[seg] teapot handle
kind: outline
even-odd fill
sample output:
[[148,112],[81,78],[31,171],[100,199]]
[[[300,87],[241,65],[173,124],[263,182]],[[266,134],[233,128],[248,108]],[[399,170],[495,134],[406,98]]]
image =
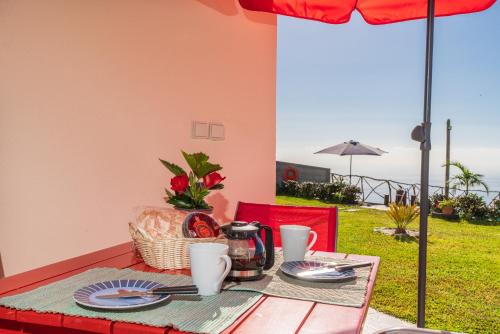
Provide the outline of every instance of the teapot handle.
[[260,228],[265,230],[265,239],[266,259],[265,264],[263,269],[266,270],[270,269],[274,264],[275,256],[275,252],[273,236],[273,232],[272,228],[266,225],[261,225]]

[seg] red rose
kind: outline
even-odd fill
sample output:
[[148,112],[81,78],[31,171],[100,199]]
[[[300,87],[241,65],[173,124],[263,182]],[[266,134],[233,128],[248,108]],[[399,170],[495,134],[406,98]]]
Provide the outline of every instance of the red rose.
[[189,180],[187,175],[185,174],[181,174],[183,175],[176,176],[172,178],[170,182],[171,184],[171,189],[177,192],[184,192],[187,188],[189,184]]
[[225,178],[226,177],[222,177],[219,173],[215,172],[211,172],[213,173],[208,174],[203,177],[203,182],[206,188],[210,189],[211,188],[222,182]]

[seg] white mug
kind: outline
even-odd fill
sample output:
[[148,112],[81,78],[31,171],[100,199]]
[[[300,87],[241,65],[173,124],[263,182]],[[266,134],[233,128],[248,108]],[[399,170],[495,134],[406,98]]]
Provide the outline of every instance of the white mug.
[[191,272],[193,283],[198,287],[199,293],[197,294],[204,296],[214,295],[219,293],[223,281],[228,274],[231,268],[231,260],[228,255],[228,246],[223,244],[215,243],[197,243],[189,245],[189,251],[191,267]]
[[[306,226],[294,225],[280,225],[280,233],[281,237],[283,254],[285,262],[296,261],[303,261],[306,253],[315,243],[317,239],[317,233]],[[308,246],[308,240],[311,233],[313,237],[311,241]]]

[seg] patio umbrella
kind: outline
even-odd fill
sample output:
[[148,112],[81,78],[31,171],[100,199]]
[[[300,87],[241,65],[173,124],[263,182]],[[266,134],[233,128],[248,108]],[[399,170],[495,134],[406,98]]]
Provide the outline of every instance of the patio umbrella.
[[377,148],[352,140],[349,141],[341,143],[324,149],[314,153],[317,154],[334,154],[342,156],[349,155],[350,157],[349,180],[351,185],[352,169],[352,155],[374,155],[379,156],[387,152]]
[[420,142],[421,156],[420,228],[419,248],[417,326],[425,327],[426,258],[427,252],[427,228],[429,209],[428,191],[429,179],[429,155],[431,147],[430,137],[431,127],[431,101],[434,25],[434,16],[445,16],[469,13],[485,10],[494,4],[496,0],[239,0],[242,7],[251,10],[262,11],[337,24],[348,22],[353,11],[356,10],[361,14],[365,21],[371,24],[384,24],[423,18],[427,19],[425,76],[423,122],[412,131],[411,138]]

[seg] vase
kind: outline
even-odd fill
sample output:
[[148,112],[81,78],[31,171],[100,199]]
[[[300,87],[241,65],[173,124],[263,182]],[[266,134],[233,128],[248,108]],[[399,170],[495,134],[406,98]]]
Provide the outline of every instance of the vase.
[[174,208],[182,218],[182,230],[184,238],[211,238],[218,237],[221,233],[219,224],[215,220],[212,216],[213,208],[205,209],[183,209],[174,207]]
[[452,215],[454,212],[454,208],[450,206],[445,206],[447,207],[442,208],[442,213],[446,215]]

